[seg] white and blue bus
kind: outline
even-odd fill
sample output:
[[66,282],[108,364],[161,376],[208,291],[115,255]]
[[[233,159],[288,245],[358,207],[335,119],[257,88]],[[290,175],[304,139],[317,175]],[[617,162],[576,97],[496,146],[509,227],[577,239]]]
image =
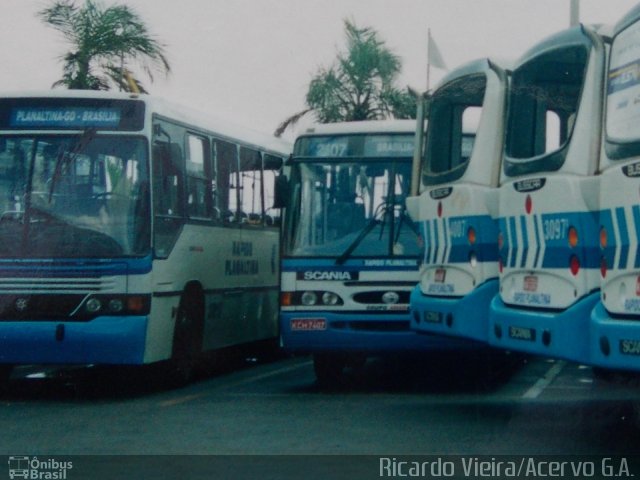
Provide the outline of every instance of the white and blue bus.
[[596,306],[591,317],[591,362],[597,366],[615,369],[640,370],[640,173],[640,75],[640,7],[636,7],[620,20],[615,27],[610,53],[603,139],[602,170],[600,182],[600,219],[599,232],[600,250],[601,300]]
[[[503,148],[507,79],[505,71],[487,58],[466,64],[449,73],[431,95],[428,107],[428,126],[424,140],[417,143],[417,160],[421,161],[418,182],[419,196],[412,196],[407,201],[408,212],[419,225],[424,242],[419,281],[411,295],[412,328],[419,332],[439,333],[488,342],[488,314],[489,304],[498,291],[498,261],[497,192]],[[424,128],[424,120],[418,118],[418,129]]]
[[500,291],[491,304],[490,317],[490,343],[497,347],[588,363],[589,359],[589,320],[591,311],[599,299],[600,275],[600,251],[598,243],[598,170],[600,161],[602,100],[605,75],[606,49],[604,37],[594,28],[579,26],[558,33],[533,46],[520,59],[511,73],[505,151],[499,193],[499,265]]
[[283,346],[290,352],[312,353],[317,377],[322,382],[335,380],[349,363],[375,353],[423,350],[445,346],[441,339],[418,336],[410,330],[409,295],[418,278],[419,231],[406,213],[405,201],[410,189],[415,130],[415,120],[395,120],[315,125],[297,138],[292,159],[282,242],[281,305],[280,323]]
[[66,91],[4,95],[0,97],[0,356],[5,376],[14,364],[102,364],[139,365],[166,360],[179,373],[187,373],[200,352],[278,337],[279,228],[277,211],[271,211],[274,179],[289,152],[289,145],[273,137],[238,128],[145,95]]

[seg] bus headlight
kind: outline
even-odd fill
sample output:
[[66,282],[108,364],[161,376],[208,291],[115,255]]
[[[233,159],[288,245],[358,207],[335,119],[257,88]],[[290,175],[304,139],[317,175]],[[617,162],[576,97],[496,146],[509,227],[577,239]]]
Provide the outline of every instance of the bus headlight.
[[318,298],[317,299],[317,294],[314,292],[307,291],[302,294],[301,299],[301,303],[306,306],[311,306],[316,305]]
[[142,294],[119,294],[117,295],[95,295],[85,300],[81,307],[73,316],[78,318],[91,319],[99,315],[114,315],[118,316],[129,315],[146,315],[150,313],[151,296]]
[[113,299],[109,301],[108,305],[108,309],[112,312],[114,313],[118,313],[122,311],[124,307],[122,300],[118,299]]
[[102,307],[102,305],[99,299],[95,298],[90,298],[86,303],[85,307],[87,311],[91,313],[95,313],[99,311]]
[[339,299],[338,295],[332,292],[324,292],[322,296],[322,300],[323,304],[328,305],[335,305],[338,303]]

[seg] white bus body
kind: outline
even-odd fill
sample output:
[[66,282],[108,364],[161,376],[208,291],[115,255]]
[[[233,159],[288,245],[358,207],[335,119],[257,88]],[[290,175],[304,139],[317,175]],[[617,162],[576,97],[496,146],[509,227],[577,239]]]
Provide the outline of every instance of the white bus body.
[[602,32],[585,26],[579,26],[549,37],[527,51],[515,67],[511,76],[505,152],[499,194],[500,260],[500,293],[492,303],[490,315],[490,343],[498,347],[585,362],[589,361],[589,315],[598,298],[600,254],[597,243],[598,219],[598,172],[600,153],[602,98],[606,52]]
[[640,241],[640,136],[638,128],[639,110],[638,97],[640,90],[638,71],[640,63],[640,7],[635,7],[619,21],[614,30],[608,72],[608,83],[605,94],[605,126],[603,134],[602,167],[600,187],[600,229],[599,233],[600,249],[601,300],[595,308],[591,316],[591,362],[598,366],[613,369],[640,370],[640,364]]
[[80,364],[143,364],[171,359],[187,364],[202,351],[277,337],[279,227],[272,209],[273,181],[291,147],[285,142],[228,124],[149,96],[85,91],[50,91],[0,96],[0,215],[0,362],[7,364],[32,363]]
[[[420,171],[420,195],[407,199],[407,208],[412,218],[420,225],[424,246],[420,270],[420,280],[411,295],[412,328],[418,332],[441,333],[487,342],[488,331],[487,314],[490,302],[498,290],[497,203],[497,190],[503,146],[507,82],[507,75],[500,67],[485,58],[463,65],[445,77],[431,96],[428,109],[428,128],[422,145],[417,145],[417,154],[422,164]],[[424,128],[419,118],[418,129]]]

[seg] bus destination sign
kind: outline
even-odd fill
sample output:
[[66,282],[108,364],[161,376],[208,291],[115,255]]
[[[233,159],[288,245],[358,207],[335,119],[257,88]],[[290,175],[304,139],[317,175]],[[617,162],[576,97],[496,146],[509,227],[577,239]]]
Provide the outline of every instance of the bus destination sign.
[[319,136],[305,137],[298,141],[295,149],[296,155],[320,158],[334,158],[357,157],[378,158],[401,157],[412,157],[414,147],[414,134],[381,134],[355,134],[351,135]]
[[413,135],[381,135],[379,136],[368,136],[365,141],[364,148],[364,156],[369,157],[380,157],[395,156],[410,157],[413,155],[414,143],[414,139]]
[[71,107],[64,107],[16,107],[11,110],[9,125],[13,128],[35,128],[39,127],[48,128],[116,128],[120,125],[121,115],[120,110],[115,108]]

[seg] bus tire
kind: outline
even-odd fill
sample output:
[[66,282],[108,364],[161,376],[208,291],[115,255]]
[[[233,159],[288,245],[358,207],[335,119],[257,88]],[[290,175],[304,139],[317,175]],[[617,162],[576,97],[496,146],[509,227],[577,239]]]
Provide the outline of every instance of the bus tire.
[[346,358],[342,355],[334,353],[318,353],[313,356],[314,368],[315,373],[318,384],[324,387],[330,387],[339,385],[341,383],[343,371],[346,366]]
[[204,328],[204,316],[205,312],[204,297],[201,287],[193,285],[186,288],[181,298],[176,316],[173,339],[172,355],[169,364],[168,380],[171,387],[182,387],[193,380],[196,364],[202,353],[202,347]]
[[10,364],[0,364],[0,391],[4,391],[8,388],[10,379],[13,371],[14,365]]

